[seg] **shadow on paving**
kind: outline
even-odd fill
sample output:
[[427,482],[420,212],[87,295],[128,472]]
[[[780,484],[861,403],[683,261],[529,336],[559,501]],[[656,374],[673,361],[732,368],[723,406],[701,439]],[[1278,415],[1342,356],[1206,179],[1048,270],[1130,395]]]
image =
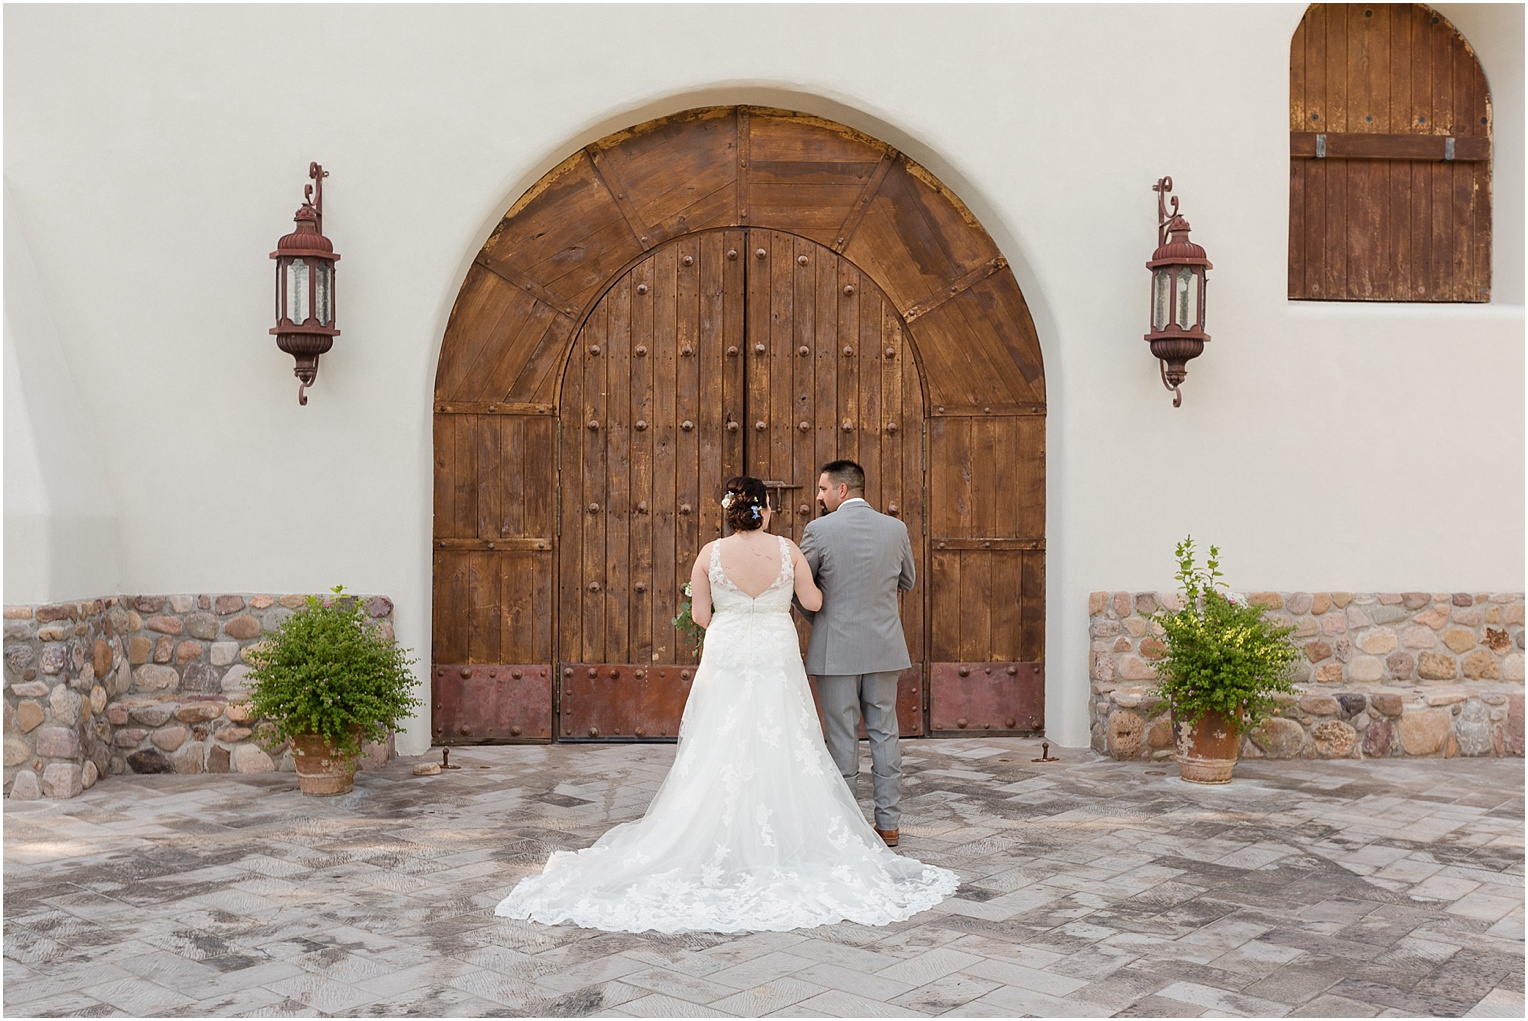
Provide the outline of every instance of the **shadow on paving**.
[[1084,750],[1060,750],[1062,762],[1038,764],[1039,740],[967,738],[905,742],[902,851],[960,874],[961,891],[934,909],[884,928],[845,923],[783,934],[614,934],[496,918],[492,907],[554,850],[585,847],[613,824],[640,816],[673,759],[674,745],[473,747],[453,752],[461,770],[416,779],[407,758],[358,776],[354,794],[328,799],[301,797],[290,774],[111,777],[72,801],[5,802],[4,1007],[7,1016],[1200,1016],[1523,1016],[1523,760],[1254,761],[1241,764],[1233,785],[1204,788],[1178,781],[1173,765],[1110,762]]

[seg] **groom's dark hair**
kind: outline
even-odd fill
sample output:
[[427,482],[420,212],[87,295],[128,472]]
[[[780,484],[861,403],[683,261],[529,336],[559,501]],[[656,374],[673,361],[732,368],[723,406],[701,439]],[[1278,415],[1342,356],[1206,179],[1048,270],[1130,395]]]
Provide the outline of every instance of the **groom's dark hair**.
[[829,462],[821,467],[820,473],[828,475],[831,485],[846,485],[850,493],[863,493],[866,485],[866,478],[864,470],[859,464],[852,460],[842,459]]

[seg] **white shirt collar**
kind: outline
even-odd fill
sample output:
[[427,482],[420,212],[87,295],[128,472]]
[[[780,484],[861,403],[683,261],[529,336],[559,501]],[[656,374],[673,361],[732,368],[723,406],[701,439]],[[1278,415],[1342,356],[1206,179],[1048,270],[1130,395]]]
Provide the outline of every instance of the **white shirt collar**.
[[841,507],[853,502],[868,503],[863,497],[850,497],[841,502],[840,507]]

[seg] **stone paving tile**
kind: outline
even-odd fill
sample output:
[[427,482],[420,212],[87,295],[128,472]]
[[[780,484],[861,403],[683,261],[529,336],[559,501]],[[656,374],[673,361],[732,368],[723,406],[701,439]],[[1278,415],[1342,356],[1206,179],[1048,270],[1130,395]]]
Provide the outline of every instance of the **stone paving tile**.
[[1483,998],[1463,1016],[1470,1017],[1507,1017],[1522,1018],[1524,1014],[1524,996],[1521,990],[1514,992],[1497,988]]
[[724,1011],[655,993],[644,997],[626,1002],[621,1009],[627,1016],[673,1018],[726,1017],[737,1016]]
[[972,739],[908,743],[903,850],[963,876],[957,897],[902,923],[755,934],[611,934],[495,918],[491,908],[553,850],[585,847],[615,822],[639,815],[672,762],[673,746],[464,748],[452,754],[462,772],[416,780],[406,759],[360,776],[355,793],[334,799],[303,799],[290,776],[111,777],[71,802],[5,803],[4,1007],[7,1015],[160,1016],[763,1016],[1200,1016],[1254,1013],[1267,1016],[1523,1015],[1523,770],[1519,761],[1246,762],[1227,788],[1196,788],[1154,769],[1062,749],[1063,762],[1039,767],[1036,741]]

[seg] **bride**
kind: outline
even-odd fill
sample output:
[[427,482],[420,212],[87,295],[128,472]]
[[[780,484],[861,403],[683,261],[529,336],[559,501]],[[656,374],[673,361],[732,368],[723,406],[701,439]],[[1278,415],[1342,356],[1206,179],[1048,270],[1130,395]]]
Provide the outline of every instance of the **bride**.
[[771,512],[762,480],[739,476],[728,481],[722,503],[733,534],[703,547],[692,570],[693,616],[707,629],[702,657],[682,716],[675,762],[642,819],[615,826],[586,850],[552,853],[542,874],[526,878],[496,907],[496,915],[614,931],[711,932],[781,931],[849,920],[874,926],[904,919],[947,898],[958,886],[956,874],[891,852],[862,815],[824,744],[789,610],[793,591],[807,610],[819,609],[822,599],[801,552],[789,539],[768,535]]

